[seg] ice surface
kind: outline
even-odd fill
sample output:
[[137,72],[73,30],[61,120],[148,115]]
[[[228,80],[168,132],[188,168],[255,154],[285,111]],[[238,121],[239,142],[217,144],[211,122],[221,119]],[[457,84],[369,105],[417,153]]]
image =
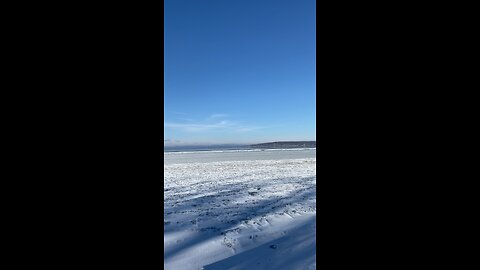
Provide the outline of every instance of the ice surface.
[[[195,154],[189,153],[170,155],[177,156],[164,165],[165,178],[164,183],[164,265],[166,269],[315,269],[316,261],[315,255],[316,175],[316,160],[310,149],[302,151],[271,151],[265,156],[255,156],[255,154],[268,152],[227,152],[238,154],[230,157],[235,160],[224,161],[225,152]],[[284,153],[303,153],[303,158],[285,158]]]
[[164,164],[194,163],[200,163],[220,161],[229,161],[252,160],[274,160],[287,159],[310,158],[316,158],[316,149],[313,148],[309,149],[278,149],[262,150],[258,149],[248,150],[234,150],[212,151],[182,152],[164,152]]

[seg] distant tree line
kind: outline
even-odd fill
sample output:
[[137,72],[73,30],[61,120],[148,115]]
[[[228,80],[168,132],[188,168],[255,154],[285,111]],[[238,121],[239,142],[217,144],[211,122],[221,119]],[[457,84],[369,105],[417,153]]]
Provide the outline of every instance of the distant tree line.
[[316,148],[316,141],[285,141],[283,142],[273,142],[257,144],[256,144],[249,146],[253,148],[264,149],[279,149],[300,148]]

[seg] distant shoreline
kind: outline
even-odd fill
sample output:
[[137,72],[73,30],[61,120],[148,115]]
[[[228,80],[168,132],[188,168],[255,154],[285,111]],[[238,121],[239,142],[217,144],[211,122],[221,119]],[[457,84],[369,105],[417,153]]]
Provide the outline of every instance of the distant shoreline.
[[316,141],[279,141],[277,142],[271,142],[258,144],[246,145],[229,144],[221,145],[206,145],[174,146],[168,146],[164,147],[164,152],[190,152],[213,151],[221,151],[250,150],[289,149],[309,149],[316,148]]
[[316,141],[276,141],[278,142],[273,142],[257,144],[251,145],[252,148],[257,149],[282,149],[303,148],[316,148]]

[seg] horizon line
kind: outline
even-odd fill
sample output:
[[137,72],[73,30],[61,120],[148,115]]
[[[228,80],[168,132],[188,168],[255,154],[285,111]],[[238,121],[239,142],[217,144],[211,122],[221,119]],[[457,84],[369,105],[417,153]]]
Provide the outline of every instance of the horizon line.
[[248,143],[234,142],[215,143],[207,142],[184,142],[178,141],[175,143],[171,143],[165,144],[166,139],[165,141],[164,139],[164,147],[168,147],[189,146],[214,146],[233,145],[237,145],[241,146],[248,145],[265,144],[270,143],[276,143],[297,142],[316,142],[316,138],[315,140],[281,140],[275,141],[253,142]]

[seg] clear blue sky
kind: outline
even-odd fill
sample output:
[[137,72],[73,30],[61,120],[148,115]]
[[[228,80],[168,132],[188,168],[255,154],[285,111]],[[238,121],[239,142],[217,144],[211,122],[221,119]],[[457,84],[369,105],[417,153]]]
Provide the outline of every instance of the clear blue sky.
[[166,146],[172,140],[187,144],[192,143],[251,143],[281,140],[316,140],[316,134],[316,17],[314,0],[165,0],[164,43],[165,92],[164,97],[164,136]]

